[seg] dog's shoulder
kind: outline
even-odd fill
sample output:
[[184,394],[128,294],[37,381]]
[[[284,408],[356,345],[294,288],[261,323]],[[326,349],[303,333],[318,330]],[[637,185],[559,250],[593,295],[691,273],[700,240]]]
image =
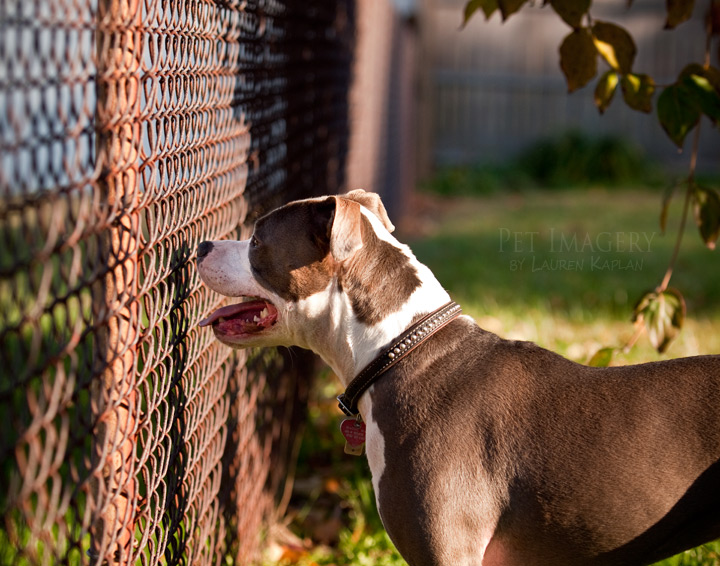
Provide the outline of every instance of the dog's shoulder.
[[486,368],[495,365],[510,369],[531,366],[535,368],[539,366],[554,368],[559,365],[574,369],[580,365],[554,352],[544,348],[533,342],[521,340],[506,339],[490,331],[484,329],[471,318],[466,316],[459,319],[441,337],[443,349],[451,355],[458,356],[463,359],[465,363],[475,360]]

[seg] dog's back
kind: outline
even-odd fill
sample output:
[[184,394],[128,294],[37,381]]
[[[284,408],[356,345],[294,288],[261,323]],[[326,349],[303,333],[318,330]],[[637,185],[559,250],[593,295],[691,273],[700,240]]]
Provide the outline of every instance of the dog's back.
[[[419,355],[401,364],[392,375],[375,385],[372,416],[385,436],[385,450],[396,455],[380,481],[379,506],[389,532],[399,546],[425,532],[437,532],[439,525],[421,525],[422,518],[409,518],[403,510],[415,506],[414,497],[436,507],[423,516],[437,523],[447,515],[466,520],[448,522],[445,534],[411,563],[415,564],[447,562],[450,555],[467,556],[454,548],[492,523],[496,524],[483,563],[530,564],[647,564],[720,536],[720,356],[695,357],[635,366],[600,369],[581,366],[528,342],[505,341],[480,329],[466,318],[450,323]],[[416,553],[416,541],[401,550]],[[398,481],[405,486],[402,492],[392,488]]]

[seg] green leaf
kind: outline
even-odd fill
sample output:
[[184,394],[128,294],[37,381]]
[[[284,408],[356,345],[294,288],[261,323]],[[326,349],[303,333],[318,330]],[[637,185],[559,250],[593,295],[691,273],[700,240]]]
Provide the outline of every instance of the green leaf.
[[665,88],[658,98],[657,105],[658,118],[663,128],[671,139],[681,149],[687,133],[695,127],[699,121],[701,114],[694,102],[692,96],[683,85],[675,83]]
[[597,73],[597,52],[591,35],[585,27],[572,32],[565,37],[560,47],[560,66],[566,78],[569,92],[573,92],[587,84]]
[[511,15],[518,11],[528,0],[497,0],[498,5],[501,12],[503,21],[507,20]]
[[614,70],[609,70],[602,75],[597,84],[594,93],[594,101],[601,114],[608,108],[612,100],[619,82],[619,76]]
[[716,91],[720,92],[720,70],[714,67],[709,65],[706,67],[697,63],[692,63],[685,66],[679,75],[679,79],[682,79],[690,75],[697,75],[706,78],[708,81]]
[[616,349],[609,347],[605,347],[597,351],[590,359],[587,364],[588,366],[595,367],[608,367],[611,362]]
[[632,109],[648,113],[652,112],[652,100],[655,90],[655,84],[653,79],[649,75],[643,74],[630,74],[623,75],[621,83],[624,100]]
[[665,190],[663,197],[661,208],[660,219],[660,224],[661,232],[664,236],[666,230],[667,222],[667,218],[670,204],[678,185],[672,185]]
[[697,187],[693,193],[694,201],[694,217],[702,238],[707,247],[711,250],[715,248],[716,242],[720,233],[720,195],[714,190]]
[[712,121],[716,124],[720,124],[720,93],[716,90],[708,79],[704,76],[693,73],[685,76],[681,80],[682,87],[686,89],[698,110],[707,116]]
[[482,10],[486,19],[489,19],[498,8],[498,0],[470,0],[465,6],[464,11],[463,22],[461,27],[465,27],[470,19],[478,9]]
[[687,20],[691,17],[694,6],[694,0],[666,0],[667,18],[665,28],[667,29],[671,29]]
[[677,335],[683,325],[686,311],[685,301],[681,293],[677,289],[669,288],[661,292],[654,291],[645,294],[636,306],[634,319],[643,323],[653,346],[661,353],[665,351],[670,343]]
[[597,50],[610,66],[622,74],[631,73],[633,64],[637,51],[635,43],[631,35],[623,28],[615,24],[601,21],[597,21],[592,27],[592,34]]
[[576,29],[581,26],[582,18],[588,11],[591,4],[591,0],[550,0],[550,4],[554,10],[567,24]]

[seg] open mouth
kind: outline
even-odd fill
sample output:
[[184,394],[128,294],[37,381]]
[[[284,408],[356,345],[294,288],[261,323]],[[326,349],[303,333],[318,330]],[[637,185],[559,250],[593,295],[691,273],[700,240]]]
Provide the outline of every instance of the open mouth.
[[198,323],[202,327],[212,325],[215,332],[224,336],[243,337],[259,333],[271,327],[277,322],[278,312],[275,306],[267,300],[258,298],[249,298],[249,300],[220,308]]

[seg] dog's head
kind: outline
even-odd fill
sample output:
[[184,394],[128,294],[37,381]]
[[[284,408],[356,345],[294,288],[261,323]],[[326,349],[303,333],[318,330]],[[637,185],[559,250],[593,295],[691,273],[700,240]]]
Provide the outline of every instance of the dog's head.
[[312,334],[321,333],[343,304],[349,304],[358,323],[370,325],[377,324],[387,314],[399,309],[419,284],[415,268],[410,264],[408,255],[390,233],[394,228],[378,195],[360,190],[340,196],[331,196],[294,202],[277,209],[257,221],[250,240],[202,242],[198,248],[198,270],[203,282],[213,290],[231,297],[244,297],[243,301],[217,310],[200,323],[204,326],[211,325],[218,339],[233,347],[296,345],[312,348]]

